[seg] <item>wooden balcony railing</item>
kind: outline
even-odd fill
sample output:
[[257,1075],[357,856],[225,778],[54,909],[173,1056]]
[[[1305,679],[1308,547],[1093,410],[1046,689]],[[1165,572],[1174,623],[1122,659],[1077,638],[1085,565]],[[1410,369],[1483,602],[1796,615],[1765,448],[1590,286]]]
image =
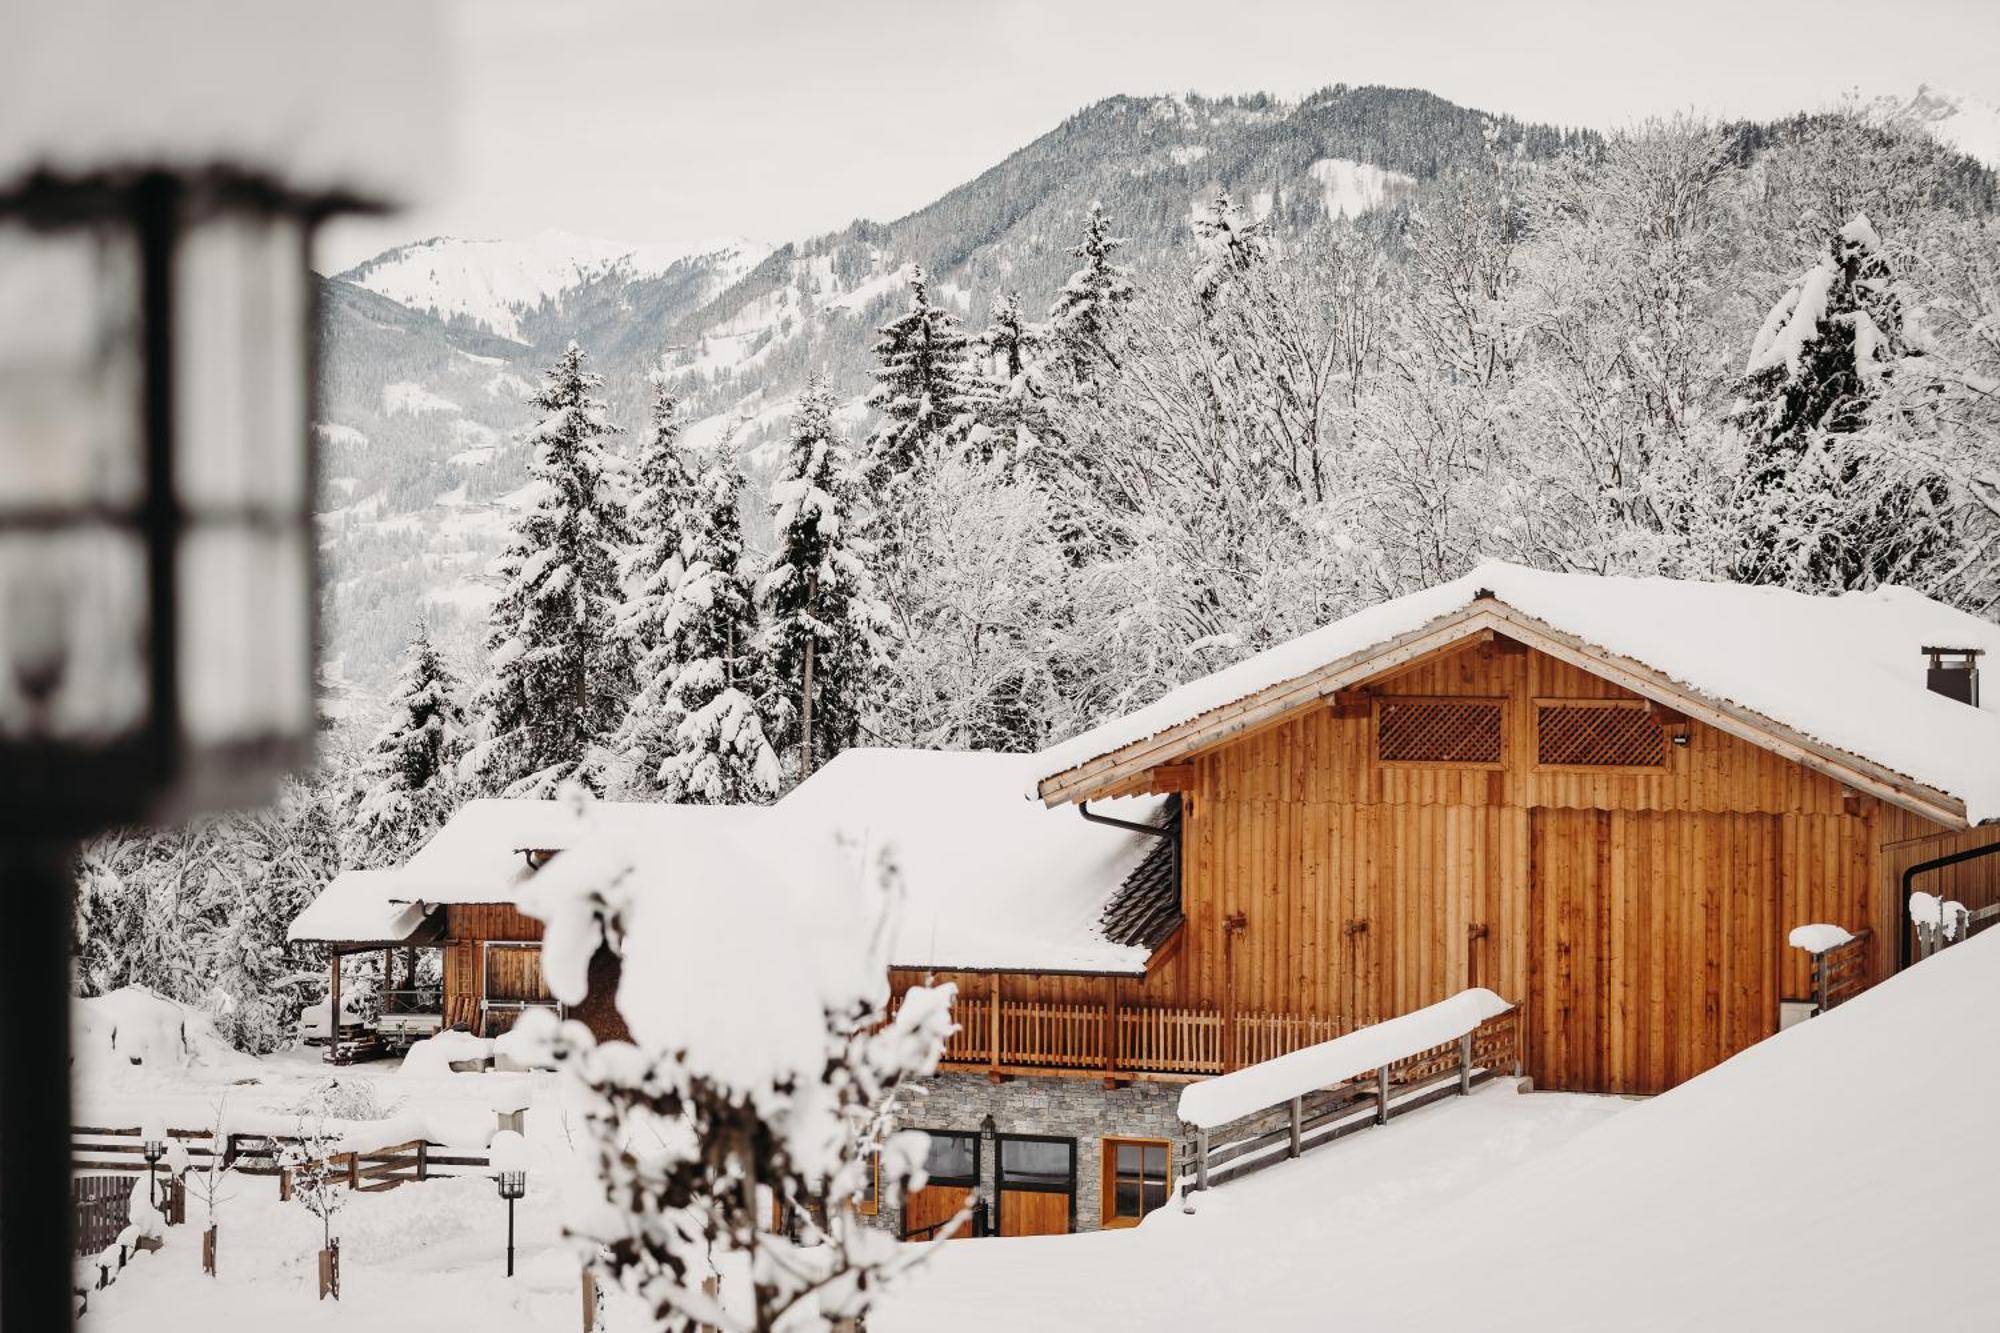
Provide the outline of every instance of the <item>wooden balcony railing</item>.
[[961,994],[953,1009],[958,1029],[949,1037],[942,1063],[946,1069],[1173,1080],[1200,1078],[1268,1059],[1339,1036],[1345,1029],[1339,1020],[1276,1013],[1244,1012],[1228,1015],[1214,1009],[1047,1002]]

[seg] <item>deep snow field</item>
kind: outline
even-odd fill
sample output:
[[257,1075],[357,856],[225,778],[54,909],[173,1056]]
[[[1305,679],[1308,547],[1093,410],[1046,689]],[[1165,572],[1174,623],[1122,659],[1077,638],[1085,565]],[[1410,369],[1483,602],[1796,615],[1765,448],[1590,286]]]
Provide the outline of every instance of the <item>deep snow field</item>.
[[[167,1229],[162,1251],[137,1257],[112,1286],[91,1296],[83,1333],[252,1333],[299,1328],[424,1333],[477,1328],[483,1333],[560,1333],[580,1327],[581,1277],[574,1255],[559,1237],[564,1120],[559,1082],[549,1074],[406,1073],[392,1060],[331,1069],[313,1049],[253,1059],[195,1042],[196,1063],[177,1069],[135,1067],[100,1050],[79,1063],[78,1122],[133,1126],[156,1114],[178,1129],[208,1124],[211,1104],[226,1090],[232,1126],[289,1128],[292,1108],[330,1075],[390,1115],[349,1129],[360,1141],[423,1126],[438,1140],[477,1150],[498,1126],[495,1105],[528,1103],[527,1134],[538,1162],[517,1215],[517,1277],[504,1277],[506,1211],[490,1181],[475,1177],[408,1184],[382,1193],[347,1194],[336,1224],[343,1246],[341,1301],[316,1300],[319,1222],[294,1203],[280,1203],[273,1176],[233,1176],[221,1206],[218,1276],[200,1273],[200,1202],[190,1198],[188,1225]],[[927,1329],[1167,1328],[1194,1309],[1227,1310],[1234,1292],[1316,1271],[1328,1249],[1353,1248],[1386,1222],[1448,1205],[1463,1192],[1570,1139],[1631,1105],[1616,1099],[1518,1093],[1501,1081],[1212,1192],[1187,1216],[1176,1202],[1135,1231],[945,1244],[895,1291],[869,1322],[874,1333]],[[643,1330],[645,1323],[613,1297],[605,1301],[607,1333]],[[1121,1320],[1103,1321],[1104,1281],[1119,1272]]]

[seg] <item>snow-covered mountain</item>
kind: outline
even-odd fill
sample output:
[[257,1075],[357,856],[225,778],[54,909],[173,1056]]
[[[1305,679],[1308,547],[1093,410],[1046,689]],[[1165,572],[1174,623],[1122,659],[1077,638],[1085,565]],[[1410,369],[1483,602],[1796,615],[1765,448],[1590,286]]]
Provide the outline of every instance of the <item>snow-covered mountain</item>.
[[[1491,171],[1495,151],[1535,161],[1594,140],[1593,134],[1488,115],[1418,90],[1336,86],[1293,102],[1269,97],[1113,97],[1092,105],[923,208],[887,223],[861,219],[838,231],[769,248],[740,239],[693,246],[638,246],[549,232],[522,242],[437,239],[395,249],[324,282],[321,405],[327,653],[361,692],[385,681],[417,615],[472,668],[487,599],[483,570],[500,547],[525,476],[526,395],[567,340],[576,339],[590,354],[617,425],[636,433],[651,399],[646,376],[664,365],[682,396],[690,443],[734,442],[756,495],[806,376],[826,371],[858,435],[877,328],[902,307],[912,267],[929,271],[933,294],[978,330],[998,292],[1016,292],[1027,311],[1044,311],[1075,263],[1070,250],[1093,200],[1107,207],[1141,281],[1186,255],[1191,221],[1225,189],[1282,239],[1337,223],[1391,250],[1401,246],[1409,211],[1459,176]],[[1981,161],[2000,164],[2000,111],[1928,88],[1870,105],[1871,114],[1910,121]]]
[[1981,100],[1922,84],[1912,97],[1884,96],[1873,99],[1867,104],[1870,113],[1884,120],[1906,123],[1920,127],[1940,141],[1993,169],[2000,170],[2000,108]]
[[717,292],[736,280],[769,253],[771,246],[740,238],[724,238],[692,244],[632,244],[556,231],[546,231],[523,240],[466,240],[442,236],[392,249],[337,276],[408,307],[448,320],[459,319],[504,337],[521,340],[523,318],[574,289],[613,275],[628,281],[660,277],[681,264],[701,268]]

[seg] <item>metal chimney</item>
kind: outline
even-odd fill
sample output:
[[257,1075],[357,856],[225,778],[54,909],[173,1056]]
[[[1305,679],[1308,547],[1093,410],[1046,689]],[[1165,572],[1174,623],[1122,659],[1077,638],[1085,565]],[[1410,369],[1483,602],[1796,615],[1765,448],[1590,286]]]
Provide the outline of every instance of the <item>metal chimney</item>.
[[1928,657],[1927,685],[1929,690],[1975,707],[1979,706],[1979,681],[1978,660],[1984,649],[1925,646],[1922,650]]

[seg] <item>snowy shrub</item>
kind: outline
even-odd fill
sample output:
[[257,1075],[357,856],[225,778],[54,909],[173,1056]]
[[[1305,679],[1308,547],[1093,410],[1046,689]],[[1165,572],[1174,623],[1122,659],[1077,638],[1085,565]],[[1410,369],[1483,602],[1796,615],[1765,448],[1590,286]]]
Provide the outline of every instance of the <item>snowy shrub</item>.
[[[748,825],[740,836],[688,856],[686,848],[623,847],[599,829],[535,878],[524,907],[546,921],[544,965],[552,990],[568,1004],[584,999],[590,958],[608,942],[624,956],[618,1003],[635,1041],[597,1044],[584,1026],[530,1013],[519,1025],[568,1071],[581,1106],[581,1167],[567,1228],[590,1263],[657,1313],[662,1328],[754,1330],[824,1327],[834,1318],[864,1316],[882,1283],[925,1255],[854,1215],[878,1152],[884,1194],[897,1194],[922,1168],[921,1136],[884,1134],[905,1081],[933,1071],[949,1030],[950,987],[913,987],[894,1016],[887,1015],[886,945],[900,886],[888,858],[834,840],[772,839]],[[774,1202],[787,1229],[771,1229]],[[743,965],[753,939],[759,963]]]
[[299,1102],[288,1108],[291,1114],[351,1122],[369,1122],[389,1119],[403,1103],[399,1100],[384,1103],[375,1081],[369,1079],[328,1077],[315,1084]]

